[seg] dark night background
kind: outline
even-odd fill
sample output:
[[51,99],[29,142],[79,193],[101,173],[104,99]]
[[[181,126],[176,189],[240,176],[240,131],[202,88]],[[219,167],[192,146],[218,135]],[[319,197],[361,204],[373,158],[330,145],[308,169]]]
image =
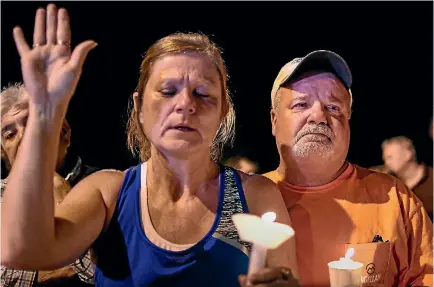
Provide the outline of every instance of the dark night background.
[[[129,98],[137,84],[141,59],[146,49],[158,39],[174,32],[200,31],[208,35],[224,50],[224,56],[230,76],[230,89],[233,95],[237,116],[237,134],[234,149],[226,149],[225,156],[241,153],[260,163],[262,173],[274,169],[279,162],[269,118],[271,86],[280,68],[293,58],[303,56],[315,49],[329,49],[341,55],[348,62],[353,74],[353,93],[354,99],[350,149],[348,157],[351,162],[367,167],[381,164],[381,142],[388,137],[404,135],[414,140],[419,159],[431,165],[433,160],[433,144],[428,132],[433,110],[433,2],[310,2],[54,2],[59,7],[67,8],[71,18],[73,46],[86,39],[96,40],[100,45],[88,56],[81,79],[67,116],[72,128],[72,147],[88,164],[104,168],[124,169],[139,162],[127,152],[125,131]],[[20,62],[12,37],[12,28],[19,24],[31,44],[34,16],[36,8],[47,6],[46,2],[1,2],[1,86],[21,80]]]

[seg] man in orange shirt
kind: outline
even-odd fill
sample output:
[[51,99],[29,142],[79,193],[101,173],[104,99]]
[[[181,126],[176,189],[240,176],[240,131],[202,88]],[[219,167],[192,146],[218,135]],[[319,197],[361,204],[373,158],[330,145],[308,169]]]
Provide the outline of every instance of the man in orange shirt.
[[351,116],[352,97],[351,93],[352,75],[345,61],[338,55],[329,51],[315,51],[302,58],[296,58],[284,66],[275,80],[272,91],[272,129],[280,156],[280,166],[275,170],[265,175],[279,185],[293,223],[295,234],[300,281],[302,286],[330,286],[327,262],[338,260],[345,255],[347,249],[353,247],[355,251],[353,260],[363,263],[361,286],[432,286],[432,254],[432,224],[421,202],[399,179],[349,163],[346,159],[349,147],[350,133],[349,120]]

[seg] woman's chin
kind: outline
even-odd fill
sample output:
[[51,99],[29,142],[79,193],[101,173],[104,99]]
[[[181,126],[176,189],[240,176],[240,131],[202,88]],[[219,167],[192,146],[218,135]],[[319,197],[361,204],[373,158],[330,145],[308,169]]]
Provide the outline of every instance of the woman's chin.
[[183,158],[188,159],[188,157],[200,153],[202,153],[208,150],[209,152],[209,146],[204,145],[203,142],[187,140],[183,139],[178,139],[174,140],[168,140],[161,144],[158,148],[160,150],[167,156],[172,156],[178,158]]

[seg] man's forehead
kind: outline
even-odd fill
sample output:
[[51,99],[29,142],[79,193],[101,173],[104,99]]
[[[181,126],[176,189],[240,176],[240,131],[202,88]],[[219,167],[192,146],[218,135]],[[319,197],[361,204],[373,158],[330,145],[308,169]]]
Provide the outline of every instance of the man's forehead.
[[[29,102],[27,98],[24,98],[19,101],[11,102],[7,101],[2,101],[1,110],[1,114],[3,115],[8,113],[13,110],[28,110],[29,104]],[[14,111],[17,112],[19,111]]]
[[341,80],[337,76],[332,73],[328,71],[309,71],[301,74],[296,78],[284,84],[280,90],[286,90],[290,94],[294,96],[299,96],[306,93],[308,94],[311,92],[331,95],[331,96],[339,98],[339,100],[350,100],[351,96],[349,92],[345,87]]
[[14,106],[8,111],[4,114],[2,115],[1,120],[2,126],[14,121],[21,119],[27,116],[28,115],[28,111],[27,107],[19,106]]
[[386,150],[392,151],[404,149],[408,149],[408,144],[404,143],[406,142],[393,141],[386,144],[385,149]]
[[387,156],[394,155],[400,155],[401,153],[410,149],[405,143],[399,142],[391,142],[386,145],[385,146],[383,150],[383,154]]

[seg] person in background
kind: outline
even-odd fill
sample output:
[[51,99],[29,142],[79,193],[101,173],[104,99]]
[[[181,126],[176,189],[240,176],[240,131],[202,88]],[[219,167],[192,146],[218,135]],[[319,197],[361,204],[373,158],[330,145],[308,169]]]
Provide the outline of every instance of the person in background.
[[432,167],[418,161],[415,147],[412,140],[404,136],[397,136],[383,141],[382,146],[383,159],[385,167],[405,183],[407,187],[411,189],[422,202],[432,221],[433,219],[433,169]]
[[[27,124],[29,109],[29,98],[26,90],[22,82],[9,86],[3,89],[0,95],[1,107],[1,144],[2,158],[8,171],[13,165],[17,156]],[[91,265],[90,253],[88,252],[72,264],[52,271],[29,271],[10,269],[2,265],[0,280],[2,286],[18,286],[22,287],[31,286],[92,286],[94,283],[94,271]],[[57,154],[57,158],[56,169],[53,176],[53,185],[55,204],[59,204],[65,197],[69,190],[81,180],[99,169],[85,165],[80,157],[68,151],[71,141],[71,129],[67,121],[64,119],[59,139],[59,146]],[[9,179],[6,177],[1,180],[1,199]]]
[[257,163],[244,156],[234,156],[232,157],[231,157],[225,161],[225,165],[232,167],[238,170],[242,171],[247,174],[256,174],[259,168]]

